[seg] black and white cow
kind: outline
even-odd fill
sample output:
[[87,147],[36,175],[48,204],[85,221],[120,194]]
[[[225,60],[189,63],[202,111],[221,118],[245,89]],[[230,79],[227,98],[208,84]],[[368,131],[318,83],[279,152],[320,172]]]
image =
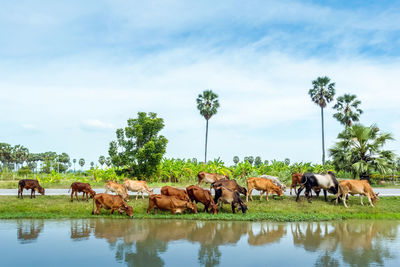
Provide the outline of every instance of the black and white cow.
[[333,172],[330,171],[326,174],[322,174],[306,173],[302,176],[300,189],[298,189],[296,201],[298,201],[301,192],[304,188],[306,189],[305,194],[307,199],[311,204],[311,194],[310,194],[312,189],[322,189],[324,193],[325,201],[327,201],[327,191],[331,193],[332,194],[337,194],[338,190],[338,181],[337,181]]

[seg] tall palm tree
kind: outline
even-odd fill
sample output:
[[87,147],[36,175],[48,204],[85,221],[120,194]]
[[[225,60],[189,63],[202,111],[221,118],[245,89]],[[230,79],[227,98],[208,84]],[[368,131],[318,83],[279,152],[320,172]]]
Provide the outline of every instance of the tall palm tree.
[[105,158],[102,154],[99,158],[99,160],[98,160],[102,168],[103,168],[103,166],[105,162]]
[[74,167],[74,174],[75,172],[75,165],[77,161],[74,157],[73,161]]
[[200,113],[206,120],[206,127],[205,148],[205,163],[207,163],[207,153],[208,131],[208,122],[211,117],[217,113],[217,110],[219,106],[218,97],[218,95],[213,92],[211,91],[213,90],[206,90],[201,94],[199,94],[199,95],[196,101],[197,101],[197,107],[200,112]]
[[360,124],[355,124],[338,134],[339,143],[338,141],[335,146],[330,149],[330,153],[333,158],[333,163],[345,170],[351,171],[355,177],[359,177],[369,181],[370,172],[377,171],[382,174],[390,172],[392,166],[391,164],[395,158],[395,154],[389,150],[382,150],[387,141],[393,140],[393,136],[389,133],[380,133],[379,128],[374,125],[367,127]]
[[81,170],[84,165],[85,165],[85,161],[82,157],[79,161],[79,165],[81,166]]
[[310,89],[308,93],[314,103],[320,106],[321,110],[322,135],[322,164],[325,164],[325,155],[324,132],[324,120],[323,109],[328,105],[326,104],[330,102],[333,100],[335,93],[335,83],[330,83],[330,79],[328,77],[324,76],[325,77],[318,77],[316,80],[312,81],[313,88]]
[[337,119],[341,124],[345,125],[345,127],[349,127],[351,126],[353,122],[355,122],[359,121],[359,117],[363,112],[362,110],[357,107],[361,104],[361,101],[356,99],[357,95],[345,94],[344,95],[337,98],[337,102],[334,106],[333,109],[337,109],[335,110],[339,111],[332,116]]

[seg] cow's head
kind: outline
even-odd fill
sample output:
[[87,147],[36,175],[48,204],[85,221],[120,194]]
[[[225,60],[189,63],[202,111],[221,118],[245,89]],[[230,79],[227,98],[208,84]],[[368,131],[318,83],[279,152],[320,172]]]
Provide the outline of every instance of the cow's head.
[[125,212],[128,216],[132,218],[133,216],[133,208],[131,206],[125,205],[124,208]]
[[149,194],[152,195],[154,194],[154,192],[153,188],[149,188],[148,191]]
[[217,214],[218,212],[218,207],[215,203],[211,203],[210,206],[210,212],[214,214]]
[[96,192],[94,190],[90,189],[89,192],[90,198],[93,198],[96,194]]
[[40,187],[36,188],[36,191],[40,193],[42,195],[46,194],[45,193],[45,189],[43,187],[39,186]]
[[243,214],[245,214],[248,209],[247,205],[243,203],[241,203],[240,206],[241,209]]
[[238,185],[239,191],[240,193],[244,195],[247,195],[247,189],[243,187],[239,186]]
[[192,211],[193,213],[197,213],[197,208],[196,204],[190,201],[188,203],[187,201],[186,207]]
[[379,195],[378,197],[379,193],[375,194],[374,192],[373,195],[371,199],[374,204],[379,200]]
[[281,188],[277,186],[274,188],[275,193],[279,196],[283,196],[283,193],[282,188]]

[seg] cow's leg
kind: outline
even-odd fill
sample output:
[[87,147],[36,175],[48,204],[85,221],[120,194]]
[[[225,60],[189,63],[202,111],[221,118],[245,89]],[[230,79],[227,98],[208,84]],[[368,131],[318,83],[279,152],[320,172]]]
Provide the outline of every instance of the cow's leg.
[[231,203],[232,211],[234,214],[235,212],[235,206],[234,202]]
[[360,199],[361,205],[365,205],[363,203],[363,198],[362,200],[363,197],[360,193]]
[[343,199],[342,200],[345,207],[348,208],[347,204],[346,203],[346,198],[347,200],[346,196],[347,198],[347,193],[344,193],[342,196]]
[[73,202],[73,198],[74,190],[72,190],[71,195],[71,200],[69,201]]
[[75,191],[75,196],[78,202],[79,202],[79,197],[78,199],[77,191]]
[[18,189],[18,198],[20,198],[20,194],[22,199],[22,191],[20,186]]
[[327,190],[323,189],[324,196],[325,200],[326,203],[327,201]]
[[141,191],[142,199],[144,199],[144,191]]
[[374,207],[373,203],[372,202],[370,194],[367,194],[367,197],[369,202],[372,207]]
[[296,201],[298,201],[299,200],[300,194],[304,188],[304,186],[299,186],[301,187],[297,190],[297,194]]
[[33,196],[34,189],[31,189],[31,193],[30,197],[32,200]]
[[[253,189],[251,188],[247,191],[246,198],[246,202],[248,202],[249,194],[251,198],[251,193]],[[252,198],[251,199],[252,201]]]
[[113,214],[115,209],[113,208],[111,208],[110,214]]
[[267,189],[266,194],[266,198],[268,202],[269,200],[269,191]]
[[[290,195],[292,195],[292,189],[295,188],[293,182],[290,187]],[[296,191],[295,192],[296,194]]]

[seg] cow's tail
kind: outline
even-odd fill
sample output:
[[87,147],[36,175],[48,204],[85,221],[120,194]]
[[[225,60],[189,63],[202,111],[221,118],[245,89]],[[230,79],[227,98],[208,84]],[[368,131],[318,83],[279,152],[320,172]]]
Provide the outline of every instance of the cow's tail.
[[307,183],[308,179],[307,175],[306,177],[305,175],[305,182],[304,183],[300,183],[301,186],[303,186]]

